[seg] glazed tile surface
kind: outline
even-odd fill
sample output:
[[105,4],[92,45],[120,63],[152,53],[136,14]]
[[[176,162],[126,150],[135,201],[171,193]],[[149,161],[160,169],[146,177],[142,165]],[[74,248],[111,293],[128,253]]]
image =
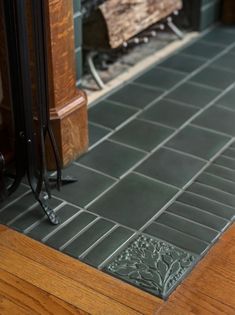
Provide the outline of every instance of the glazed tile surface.
[[106,271],[112,274],[153,294],[166,298],[172,290],[192,267],[195,264],[197,257],[194,255],[158,239],[151,238],[147,236],[141,236],[134,241],[113,261],[105,267],[105,271]]
[[88,152],[63,170],[64,176],[70,175],[77,178],[76,182],[63,186],[60,192],[53,189],[50,203],[60,218],[61,224],[56,226],[50,224],[31,194],[26,179],[17,190],[0,208],[0,223],[5,224],[49,246],[162,298],[166,298],[214,244],[235,218],[235,59],[235,28],[218,26],[148,69],[98,101],[88,109],[90,147]]

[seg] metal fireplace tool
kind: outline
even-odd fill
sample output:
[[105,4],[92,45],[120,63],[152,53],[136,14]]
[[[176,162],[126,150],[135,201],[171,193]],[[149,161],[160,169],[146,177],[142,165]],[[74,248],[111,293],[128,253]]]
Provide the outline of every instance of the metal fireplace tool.
[[[30,3],[25,0],[9,0],[3,1],[8,52],[9,68],[9,72],[11,84],[11,98],[15,136],[15,174],[13,179],[13,183],[9,186],[5,185],[4,174],[5,168],[4,157],[0,153],[0,201],[4,200],[16,190],[24,177],[27,175],[28,181],[34,196],[46,214],[52,224],[58,224],[60,221],[53,209],[50,208],[48,200],[51,196],[50,185],[50,181],[55,181],[58,190],[62,184],[77,180],[71,177],[62,178],[60,160],[58,151],[50,124],[49,113],[48,88],[46,58],[46,33],[44,15],[44,0],[34,0],[30,1],[31,7],[27,6]],[[57,173],[56,177],[52,177],[48,176],[45,150],[45,142],[47,136],[51,145],[55,161]],[[32,89],[31,70],[31,59],[29,42],[28,37],[28,18],[27,13],[31,14],[34,51],[35,80],[34,85],[34,90]]]

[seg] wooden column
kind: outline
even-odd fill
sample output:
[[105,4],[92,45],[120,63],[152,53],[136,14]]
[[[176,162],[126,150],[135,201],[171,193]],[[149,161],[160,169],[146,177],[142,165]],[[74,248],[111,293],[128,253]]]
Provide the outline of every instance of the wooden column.
[[[47,59],[48,75],[50,111],[50,118],[58,147],[63,167],[67,165],[82,154],[87,151],[88,145],[87,110],[87,99],[85,93],[76,88],[76,76],[74,38],[73,9],[73,4],[72,0],[45,0],[45,17],[47,29]],[[0,25],[0,69],[2,70],[3,90],[4,98],[0,105],[0,109],[3,115],[4,124],[10,129],[12,129],[10,122],[11,112],[9,90],[9,84],[7,64],[7,51],[5,43],[5,33],[3,25]],[[51,170],[54,166],[50,145],[47,145],[48,166]],[[0,10],[0,24],[2,24],[2,10]]]
[[76,88],[76,83],[74,43],[73,8],[72,0],[45,0],[46,4],[46,17],[48,33],[48,78],[50,93],[50,113],[52,125],[54,132],[61,157],[62,164],[65,166],[86,151],[88,147],[87,109],[87,100],[84,93]]

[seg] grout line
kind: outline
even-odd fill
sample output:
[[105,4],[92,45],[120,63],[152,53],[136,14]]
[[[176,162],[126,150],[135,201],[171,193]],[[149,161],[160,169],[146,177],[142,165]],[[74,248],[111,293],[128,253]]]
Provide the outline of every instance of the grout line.
[[91,120],[90,119],[88,123],[94,125],[94,126],[102,128],[107,130],[108,131],[113,131],[113,129],[98,123]]
[[[208,105],[201,109],[185,122],[181,127],[176,130],[168,137],[164,140],[157,146],[148,154],[142,159],[140,160],[132,167],[125,173],[122,175],[122,179],[128,175],[142,163],[146,160],[161,147],[163,146],[176,135],[185,127],[189,125],[193,119],[194,120],[197,117],[207,109],[213,105],[216,101],[218,99],[223,95],[224,95],[234,87],[234,84],[232,84],[219,95],[211,102]],[[86,208],[92,204],[100,198],[98,197],[102,197],[103,196],[105,192],[89,203],[86,207]],[[120,182],[118,181],[114,184],[118,184]],[[215,156],[217,157],[218,155],[216,154]],[[220,150],[217,152],[221,152]],[[109,190],[108,188],[107,192]],[[229,143],[231,142],[230,140]]]
[[0,209],[0,213],[2,212],[7,208],[13,205],[14,203],[18,201],[22,198],[26,196],[31,194],[31,192],[32,191],[28,190],[27,191],[23,193],[23,194],[12,200],[12,201],[8,203]]
[[79,259],[81,259],[85,258],[88,253],[94,248],[102,242],[104,238],[105,239],[108,236],[114,231],[118,228],[118,225],[116,224],[96,241],[90,246],[81,254],[79,255]]
[[[94,214],[94,219],[90,222],[83,228],[70,239],[62,245],[59,248],[60,251],[63,251],[65,249],[83,233],[89,229],[91,227],[98,221],[101,219],[99,217],[95,217],[95,216]],[[81,211],[78,216],[79,216],[86,211]],[[50,238],[46,241],[50,240],[51,236]]]
[[[103,101],[106,101],[112,104],[113,105],[115,105],[123,108],[127,108],[131,110],[133,110],[133,112],[136,112],[142,109],[134,106],[128,105],[128,104],[116,101],[109,98],[108,98]],[[124,85],[123,88],[125,87]],[[112,97],[112,94],[111,95]]]
[[50,232],[46,235],[40,240],[43,244],[44,243],[52,236],[56,233],[66,225],[70,223],[82,210],[81,211],[81,208],[79,212],[74,214],[74,215],[70,217],[62,223],[59,224],[54,230]]
[[214,87],[216,86],[212,86],[202,83],[201,83],[198,81],[194,81],[192,76],[188,82],[188,83],[196,85],[199,87],[206,88],[204,89],[209,89],[219,92],[217,93],[222,93],[224,89],[218,88]]
[[213,159],[209,161],[202,167],[200,171],[193,176],[190,181],[183,186],[175,195],[175,196],[168,201],[154,216],[139,229],[141,231],[142,231],[148,226],[168,208],[179,196],[183,194],[190,185],[195,181],[197,177],[203,173],[206,169],[213,161],[215,159],[229,146],[230,146],[233,139],[231,139],[225,146],[214,155]]
[[199,125],[197,123],[193,123],[193,121],[190,125],[198,129],[204,130],[210,132],[212,132],[219,135],[231,138],[232,137],[234,137],[231,134],[225,133],[211,128]]
[[[35,208],[35,205],[36,207],[38,203],[37,203],[36,199],[35,199],[33,204],[30,206],[24,211],[17,215],[12,219],[7,222],[6,224],[9,226],[19,219],[20,218]],[[43,209],[38,210],[41,211],[39,210],[43,211]]]
[[[42,222],[46,219],[47,219],[47,217],[45,214],[42,218],[36,221],[29,226],[23,231],[25,235],[26,234],[27,234],[40,224]],[[54,209],[55,211],[56,212],[62,208],[66,205],[66,202],[64,200],[56,198],[60,201],[63,201]]]
[[118,181],[114,183],[105,190],[100,194],[84,206],[85,211],[86,210],[89,209],[90,206],[98,200],[104,195],[110,191],[108,190],[110,190],[116,186],[120,181]]
[[[214,231],[219,232],[220,235],[220,230],[217,230],[206,225],[196,221],[193,221],[193,220],[180,215],[173,212],[170,212],[166,211],[163,213],[166,213],[176,217],[180,219],[183,219],[191,223],[193,223],[202,227],[204,227],[210,230]],[[190,236],[192,235],[190,234],[189,234]],[[158,221],[157,223],[159,223]],[[164,224],[163,222],[162,224]],[[179,231],[181,231],[180,229]],[[188,235],[188,232],[187,233]]]
[[[199,195],[199,194],[189,190],[189,191],[186,192],[201,198],[203,199],[203,198],[209,201],[217,204],[221,206],[224,206],[230,208],[234,210],[232,206],[221,202],[214,199],[212,199],[204,195]],[[228,220],[227,218],[224,219]],[[230,221],[232,220],[230,219],[229,219]],[[223,216],[222,218],[224,218]]]
[[[226,152],[223,152],[223,154],[220,156],[226,160],[227,159],[228,161],[235,162],[235,159],[231,157],[226,155]],[[225,153],[225,154],[224,154]]]
[[110,138],[106,141],[110,142],[126,147],[136,151],[138,151],[142,153],[146,154],[149,152],[136,147],[130,145],[116,140],[112,138]]
[[229,222],[229,220],[216,214],[215,214],[204,209],[202,209],[196,206],[191,205],[182,201],[180,201],[176,200],[175,203],[178,204],[185,206],[187,206],[193,208],[198,211],[201,212],[208,214],[212,216],[214,216],[218,218],[222,219],[228,222]]
[[122,244],[109,256],[101,263],[98,267],[99,270],[103,268],[111,259],[123,250],[125,245],[131,242],[138,234],[139,233],[135,233],[133,234]]
[[213,64],[210,66],[215,69],[230,73],[235,75],[235,71],[234,70],[230,70],[230,69],[219,65]]
[[134,106],[126,104],[127,103],[122,103],[118,101],[113,100],[108,98],[107,101],[111,103],[113,104],[111,105],[115,105],[131,109],[131,110],[135,110],[136,113],[138,111],[141,110],[141,108]]
[[205,84],[194,81],[190,81],[191,80],[184,82],[190,85],[198,86],[199,87],[203,87],[208,90],[212,90],[211,91],[222,93],[220,92],[224,90],[222,90],[212,86],[205,85]]
[[223,177],[219,175],[217,175],[213,173],[211,173],[206,170],[204,173],[204,174],[209,175],[216,178],[221,180],[235,185],[235,182],[226,178]]
[[100,127],[100,128],[105,130],[108,131],[112,131],[112,129],[99,124],[91,121],[88,122],[89,125],[93,125],[95,127]]
[[225,169],[226,171],[235,172],[235,169],[232,169],[223,165],[217,163],[219,162],[215,161],[213,165],[217,167],[219,167]]
[[[218,164],[218,163],[216,160],[214,164],[215,166],[219,166],[222,167],[228,170],[229,171],[233,171],[234,173],[235,169],[228,167],[223,166],[222,164]],[[221,157],[222,157],[222,156],[221,155]]]
[[166,186],[168,186],[175,189],[180,190],[180,188],[172,184],[170,184],[167,182],[165,182],[161,180],[151,177],[145,174],[141,173],[137,171],[133,171],[132,174],[135,174],[145,178],[154,182],[159,183],[157,184],[162,184]]
[[170,151],[174,152],[179,153],[186,156],[199,160],[205,163],[207,162],[207,160],[202,158],[186,152],[181,151],[177,149],[169,147],[167,145],[162,147],[163,148],[164,148]]
[[[218,191],[220,193],[226,194],[232,197],[233,196],[235,195],[231,193],[230,193],[219,188],[203,182],[195,181],[195,184],[201,186],[205,188],[207,188]],[[227,204],[224,204],[226,203],[221,202],[222,203],[225,205],[232,207],[234,206]],[[210,199],[212,198],[207,197]]]
[[228,111],[234,114],[235,110],[235,109],[234,109],[221,105],[219,103],[214,105],[216,106],[214,107],[217,107],[226,110],[224,111]]
[[[207,67],[209,65],[213,62],[219,58],[229,50],[232,46],[233,45],[228,45],[230,46],[225,47],[225,49],[214,57],[206,62],[195,70],[189,74],[185,75],[186,76],[175,85],[171,88],[165,91],[157,100],[161,100],[162,99],[173,91],[177,88],[182,85],[189,80],[196,74]],[[155,99],[154,101],[153,101],[143,109],[138,112],[119,126],[119,127],[114,130],[114,131],[110,133],[110,137],[115,131],[115,130],[119,130],[120,128],[128,123],[137,117],[144,111],[152,106],[156,101]],[[133,80],[128,81],[128,83],[132,83],[136,78],[131,79]],[[224,93],[224,92],[222,89],[221,92],[222,96]],[[153,68],[155,66],[151,66],[149,70]],[[169,72],[173,72],[171,70],[167,69]],[[201,86],[207,87],[208,86],[204,85]],[[225,89],[226,92],[229,87]],[[146,85],[146,87],[149,87],[149,85]],[[145,73],[148,71],[146,70],[144,73]],[[204,107],[207,108],[208,106]],[[124,86],[123,84],[122,88]],[[97,104],[93,105],[94,106]]]
[[171,127],[165,124],[155,121],[150,120],[143,117],[142,119],[141,115],[138,119],[137,117],[137,120],[143,121],[147,123],[150,123],[154,125],[159,126],[166,128],[167,128],[173,131],[176,130],[177,130],[177,128]]
[[96,173],[107,177],[113,180],[117,181],[117,178],[112,176],[108,174],[98,170],[85,165],[75,161],[74,160],[73,164],[82,168],[87,169]]
[[180,105],[184,107],[188,107],[193,108],[198,110],[202,107],[191,104],[180,101],[172,98],[166,97],[162,100],[167,101],[171,103]]
[[197,56],[196,54],[192,54],[186,53],[183,51],[179,53],[181,54],[180,55],[184,57],[190,58],[191,59],[195,59],[203,62],[207,62],[209,58],[208,58],[201,56]]
[[[213,242],[209,242],[198,238],[199,237],[194,236],[182,231],[172,227],[165,224],[156,222],[152,222],[153,225],[158,224],[164,227],[166,227],[173,230],[179,232],[177,233],[182,233],[183,235],[188,236],[191,238],[198,240],[209,245],[210,244],[214,242],[213,240]],[[178,247],[180,246],[175,245]],[[145,233],[147,233],[146,231]],[[168,240],[167,242],[169,242]]]
[[234,157],[227,155],[227,151],[226,153],[225,151],[221,157],[228,159],[234,162],[235,164],[235,157]]
[[134,232],[136,232],[136,230],[132,228],[116,222],[116,221],[113,220],[109,218],[101,216],[98,214],[89,210],[72,203],[66,200],[61,199],[57,198],[60,200],[65,202],[65,204],[72,206],[79,209],[80,210],[84,211],[84,212],[92,214],[98,217],[98,218],[107,220],[115,224],[118,224],[120,226],[130,230]]

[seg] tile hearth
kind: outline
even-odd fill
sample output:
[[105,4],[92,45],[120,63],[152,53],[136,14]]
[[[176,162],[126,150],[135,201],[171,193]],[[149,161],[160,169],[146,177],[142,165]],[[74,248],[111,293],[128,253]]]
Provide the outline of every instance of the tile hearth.
[[153,294],[165,299],[192,269],[235,218],[235,54],[235,28],[218,27],[146,71],[92,106],[89,110],[90,151],[63,172],[78,177],[78,182],[63,187],[61,192],[53,191],[52,204],[63,222],[57,226],[51,226],[29,192],[29,187],[22,183],[19,189],[0,209],[0,222],[52,247]]

